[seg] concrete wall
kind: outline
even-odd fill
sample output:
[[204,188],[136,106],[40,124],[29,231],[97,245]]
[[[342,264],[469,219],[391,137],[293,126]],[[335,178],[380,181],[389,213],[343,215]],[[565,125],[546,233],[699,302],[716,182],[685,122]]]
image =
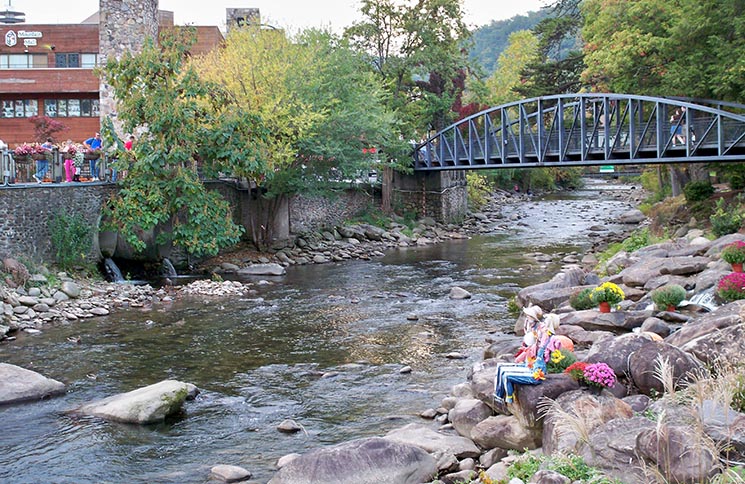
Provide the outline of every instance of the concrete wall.
[[[103,203],[107,200],[116,188],[112,185],[44,184],[42,185],[21,185],[14,187],[0,189],[0,211],[3,215],[0,219],[0,257],[10,256],[49,262],[54,261],[54,253],[51,243],[51,236],[48,223],[53,214],[60,209],[68,214],[81,214],[90,226],[97,227]],[[93,246],[91,257],[98,258],[98,248],[97,237],[93,236]]]
[[421,217],[431,217],[440,222],[447,223],[462,221],[467,211],[467,189],[465,171],[453,171],[417,172],[409,175],[397,172],[393,173],[391,197],[393,210],[398,213],[414,213]]

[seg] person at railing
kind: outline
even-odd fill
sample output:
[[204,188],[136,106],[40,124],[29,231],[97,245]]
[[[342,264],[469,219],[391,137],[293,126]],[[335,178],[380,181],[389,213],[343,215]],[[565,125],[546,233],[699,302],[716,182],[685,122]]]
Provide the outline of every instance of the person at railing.
[[74,156],[77,152],[77,148],[71,139],[68,139],[60,150],[63,155],[64,162],[65,180],[67,182],[72,182],[74,178],[75,174],[75,167]]
[[51,138],[47,138],[45,142],[40,146],[44,151],[44,158],[36,160],[37,169],[36,173],[32,175],[34,179],[37,183],[42,183],[46,175],[49,168],[49,156],[54,146],[53,142]]
[[686,121],[686,108],[682,107],[681,109],[676,109],[670,118],[671,126],[672,145],[675,146],[678,144],[685,145],[686,142],[683,131]]
[[89,157],[90,174],[92,181],[99,181],[98,161],[101,151],[102,145],[102,141],[100,133],[96,132],[94,136],[88,139],[83,142],[86,152]]

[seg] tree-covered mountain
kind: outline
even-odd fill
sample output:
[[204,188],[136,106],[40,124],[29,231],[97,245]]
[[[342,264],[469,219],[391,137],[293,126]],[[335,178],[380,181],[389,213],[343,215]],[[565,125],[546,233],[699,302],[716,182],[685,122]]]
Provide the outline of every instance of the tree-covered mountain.
[[549,11],[545,8],[539,11],[531,12],[526,15],[519,15],[506,20],[494,21],[475,30],[472,37],[474,43],[469,56],[484,68],[484,72],[488,75],[495,71],[498,57],[507,48],[509,35],[516,31],[533,29],[540,21],[548,16]]

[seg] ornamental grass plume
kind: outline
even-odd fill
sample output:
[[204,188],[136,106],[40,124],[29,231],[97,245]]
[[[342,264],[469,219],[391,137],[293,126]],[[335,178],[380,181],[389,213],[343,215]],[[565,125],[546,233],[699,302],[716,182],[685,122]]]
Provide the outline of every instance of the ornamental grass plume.
[[616,305],[625,299],[625,295],[622,289],[616,284],[609,282],[605,282],[591,291],[590,298],[594,304],[598,304],[602,302],[607,302],[612,305]]
[[745,273],[738,273],[734,272],[727,275],[720,280],[717,286],[717,295],[722,299],[726,301],[732,301],[741,299],[745,299]]
[[745,242],[741,241],[736,241],[732,243],[725,246],[722,250],[720,254],[720,258],[725,261],[731,264],[741,264],[745,263]]

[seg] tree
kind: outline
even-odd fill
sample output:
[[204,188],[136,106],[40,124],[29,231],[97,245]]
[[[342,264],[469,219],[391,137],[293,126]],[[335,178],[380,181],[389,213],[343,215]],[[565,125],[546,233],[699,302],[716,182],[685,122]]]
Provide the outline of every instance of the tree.
[[229,165],[220,165],[220,170],[248,179],[262,194],[255,200],[264,209],[251,212],[253,242],[260,248],[272,240],[271,222],[286,199],[296,193],[327,192],[331,183],[349,177],[355,177],[372,162],[368,148],[381,149],[394,158],[405,152],[396,134],[396,119],[385,107],[385,92],[368,64],[344,42],[327,32],[307,30],[294,40],[287,37],[283,31],[262,29],[255,26],[247,26],[230,32],[223,48],[195,60],[193,65],[205,81],[219,85],[242,110],[253,116],[268,135],[250,141],[256,156],[250,163],[233,159]]
[[54,139],[56,134],[69,129],[64,123],[44,115],[35,115],[28,118],[34,127],[34,139],[39,142],[44,142],[49,138]]
[[402,126],[404,139],[418,138],[429,129],[441,129],[453,120],[460,105],[464,82],[458,81],[463,76],[469,76],[471,71],[465,43],[470,35],[463,20],[463,13],[460,0],[420,0],[401,3],[390,0],[362,0],[360,9],[363,19],[346,30],[345,35],[358,50],[367,54],[390,93],[390,105],[405,122]]
[[[163,36],[159,47],[150,39],[139,54],[124,53],[119,61],[110,57],[103,73],[106,81],[113,89],[118,103],[118,117],[127,132],[143,131],[131,154],[127,155],[115,134],[110,120],[105,123],[103,133],[108,145],[129,173],[120,190],[107,204],[105,213],[110,228],[117,230],[137,251],[146,248],[141,236],[144,232],[164,227],[157,239],[159,243],[171,242],[193,255],[215,255],[220,248],[236,243],[243,229],[232,222],[230,205],[216,192],[207,190],[198,177],[198,166],[209,166],[211,159],[199,156],[206,151],[203,142],[219,139],[227,143],[238,132],[244,140],[250,135],[254,136],[257,130],[253,118],[225,117],[225,106],[231,105],[231,99],[218,87],[201,81],[193,70],[184,65],[186,50],[194,38],[193,31],[188,30],[182,35]],[[235,156],[231,151],[215,159],[217,163]]]
[[519,99],[520,95],[514,91],[522,82],[522,72],[526,65],[534,60],[537,56],[538,40],[529,30],[512,33],[509,38],[509,44],[499,57],[496,70],[486,83],[489,93],[489,103],[496,105],[504,104]]

